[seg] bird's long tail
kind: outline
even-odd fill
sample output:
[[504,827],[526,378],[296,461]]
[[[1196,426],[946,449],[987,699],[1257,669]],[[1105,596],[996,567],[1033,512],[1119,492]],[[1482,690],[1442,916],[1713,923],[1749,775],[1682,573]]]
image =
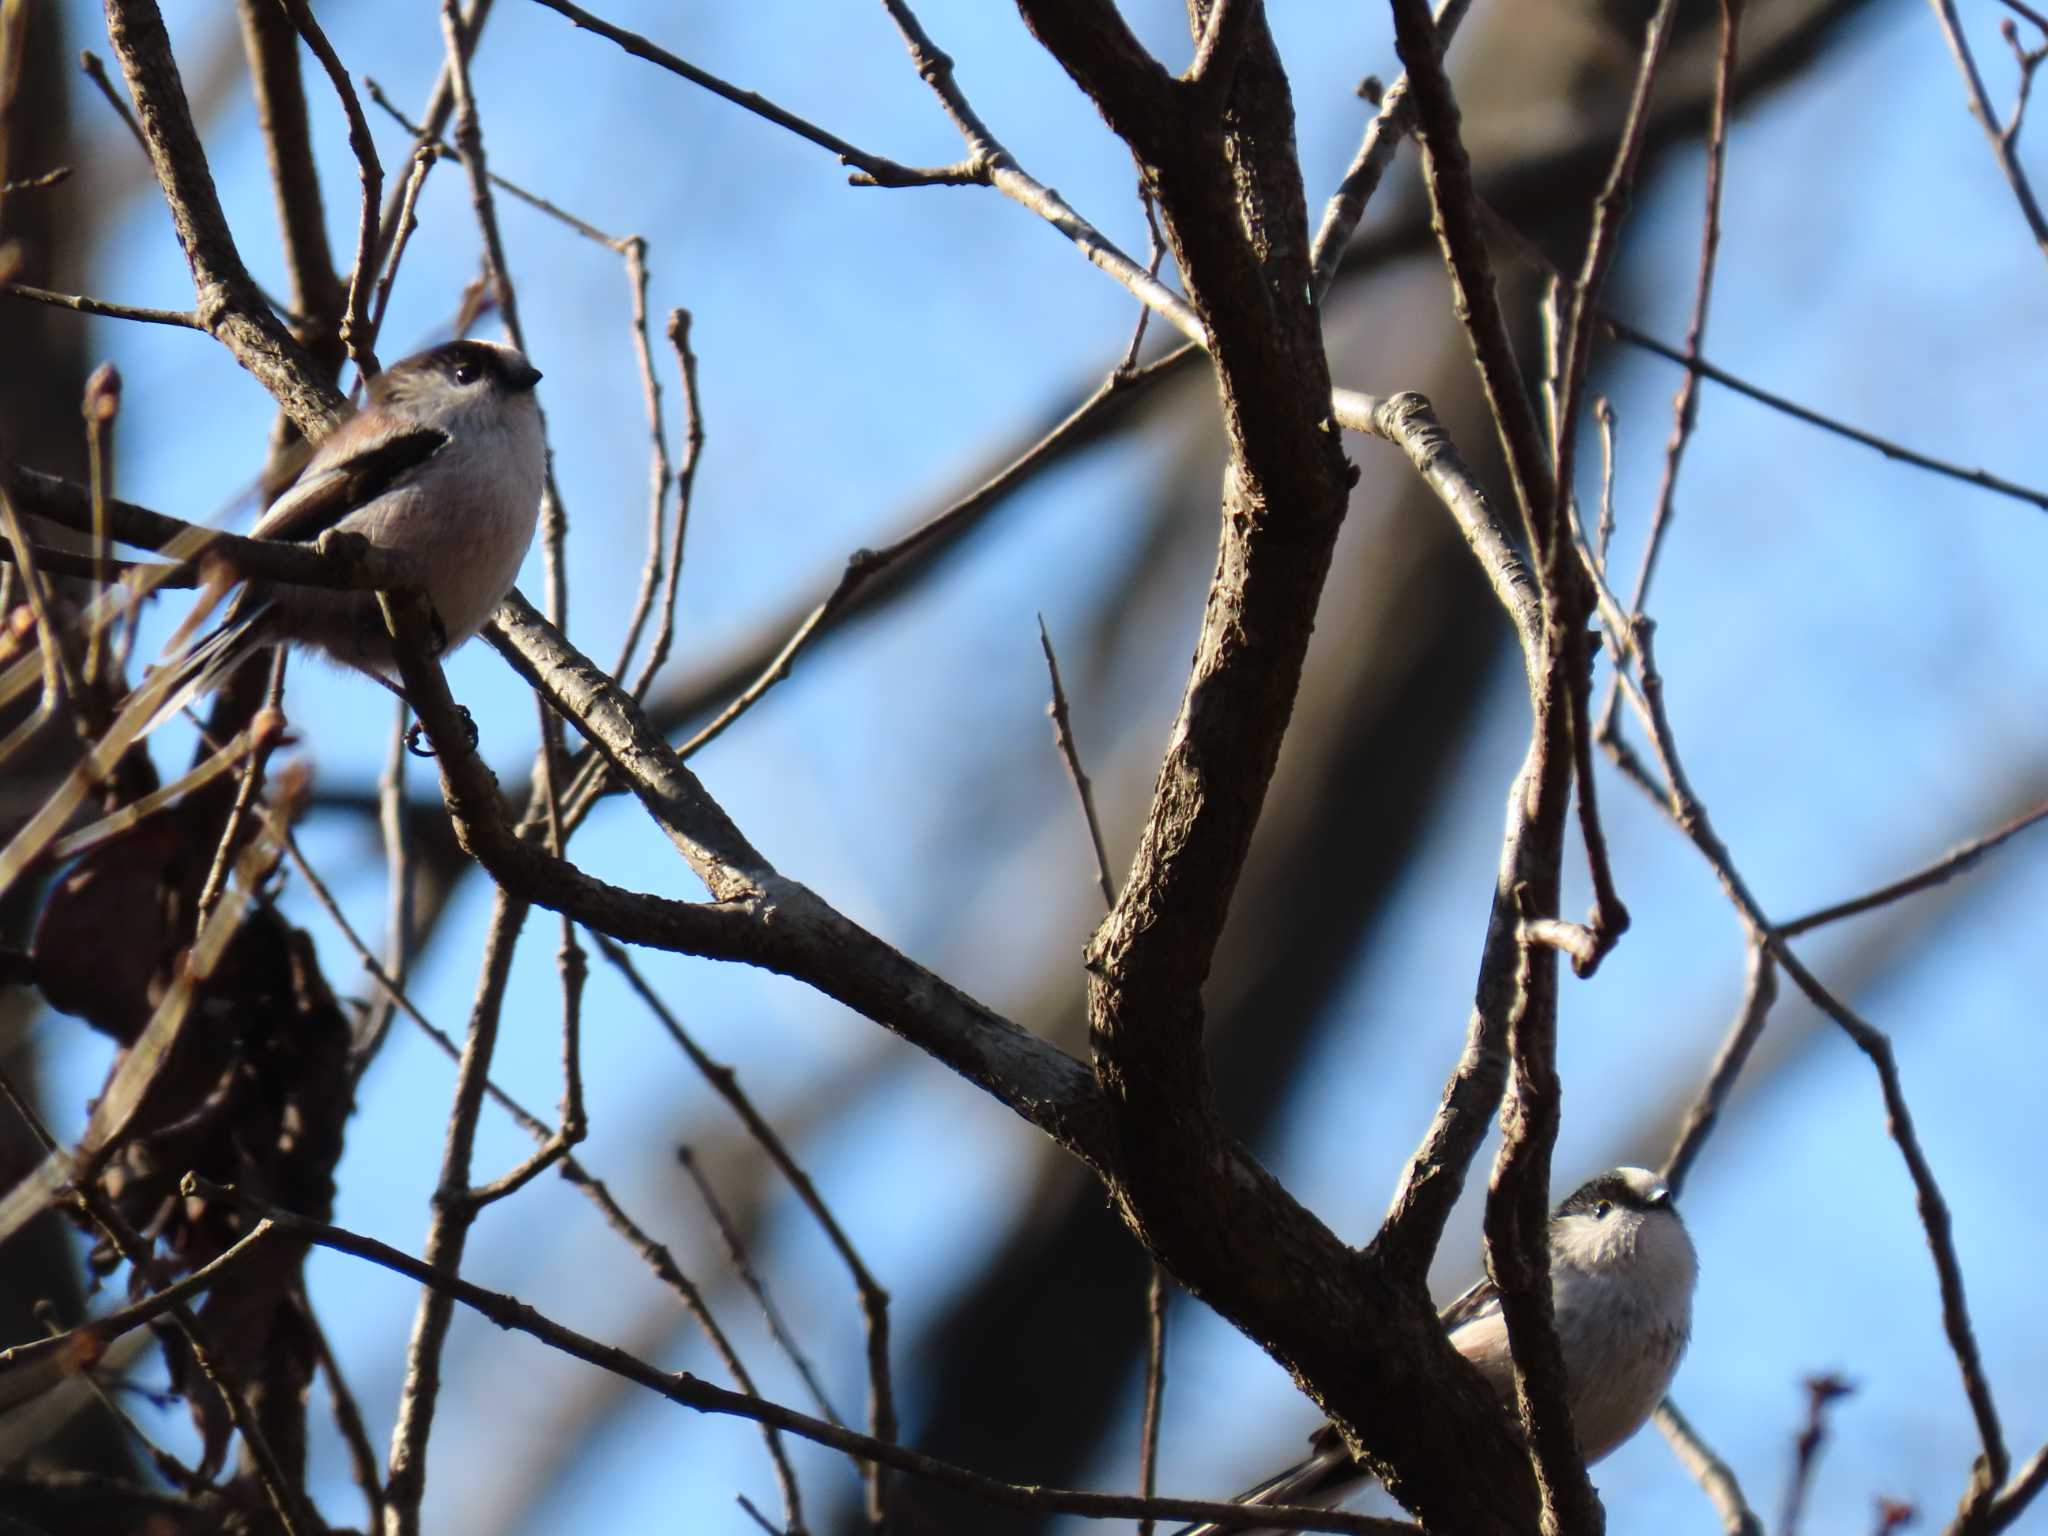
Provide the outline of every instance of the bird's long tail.
[[272,605],[265,601],[248,604],[237,603],[225,621],[178,657],[153,671],[132,696],[123,711],[148,711],[143,724],[136,730],[134,740],[140,740],[181,711],[191,700],[215,688],[255,650],[267,643],[264,624]]
[[[1329,1435],[1330,1444],[1319,1446],[1308,1458],[1236,1496],[1231,1502],[1246,1505],[1294,1504],[1323,1507],[1336,1505],[1362,1485],[1365,1475],[1334,1434]],[[1211,1523],[1186,1527],[1174,1536],[1259,1536],[1284,1536],[1292,1527],[1228,1528]]]

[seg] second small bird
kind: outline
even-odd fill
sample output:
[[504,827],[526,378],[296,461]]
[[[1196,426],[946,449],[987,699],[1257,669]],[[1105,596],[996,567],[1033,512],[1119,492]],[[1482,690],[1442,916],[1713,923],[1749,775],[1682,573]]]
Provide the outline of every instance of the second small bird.
[[[1556,1329],[1565,1362],[1572,1417],[1586,1462],[1596,1462],[1636,1433],[1663,1399],[1688,1341],[1698,1268],[1696,1252],[1663,1181],[1643,1168],[1621,1167],[1586,1182],[1554,1211],[1548,1232]],[[1369,1481],[1371,1475],[1352,1458],[1334,1425],[1326,1425],[1313,1436],[1310,1457],[1238,1497],[1238,1503],[1336,1506]],[[1506,1404],[1514,1404],[1513,1366],[1498,1292],[1485,1279],[1445,1307],[1440,1315],[1452,1345],[1469,1360]],[[1223,1528],[1206,1524],[1185,1529],[1178,1536],[1216,1536]],[[1239,1529],[1234,1536],[1270,1536],[1273,1528]]]

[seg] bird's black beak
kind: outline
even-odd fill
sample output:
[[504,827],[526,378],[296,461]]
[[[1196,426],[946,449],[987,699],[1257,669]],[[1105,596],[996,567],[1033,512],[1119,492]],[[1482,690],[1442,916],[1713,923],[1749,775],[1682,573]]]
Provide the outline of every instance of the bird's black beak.
[[525,392],[532,390],[543,377],[540,371],[528,363],[508,375],[508,382],[514,391]]

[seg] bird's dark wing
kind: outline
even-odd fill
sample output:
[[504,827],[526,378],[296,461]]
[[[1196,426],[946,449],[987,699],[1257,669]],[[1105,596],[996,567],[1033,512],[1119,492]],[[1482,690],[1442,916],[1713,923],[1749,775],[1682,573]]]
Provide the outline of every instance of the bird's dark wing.
[[1463,1324],[1498,1307],[1499,1299],[1497,1289],[1490,1278],[1483,1278],[1439,1310],[1439,1317],[1446,1331],[1452,1331]]
[[317,451],[293,486],[261,517],[251,536],[311,544],[349,512],[392,489],[448,443],[449,434],[434,428],[417,428],[361,451],[325,464]]

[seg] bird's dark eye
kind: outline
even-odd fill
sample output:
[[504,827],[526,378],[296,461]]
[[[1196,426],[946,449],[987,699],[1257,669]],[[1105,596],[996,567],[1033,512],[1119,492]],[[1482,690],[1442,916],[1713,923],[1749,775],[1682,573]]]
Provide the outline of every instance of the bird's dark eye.
[[475,382],[481,377],[482,371],[479,365],[471,362],[462,362],[455,365],[452,375],[457,383],[467,385]]
[[1598,1220],[1604,1220],[1610,1215],[1613,1209],[1612,1203],[1602,1199],[1594,1204],[1591,1214]]

